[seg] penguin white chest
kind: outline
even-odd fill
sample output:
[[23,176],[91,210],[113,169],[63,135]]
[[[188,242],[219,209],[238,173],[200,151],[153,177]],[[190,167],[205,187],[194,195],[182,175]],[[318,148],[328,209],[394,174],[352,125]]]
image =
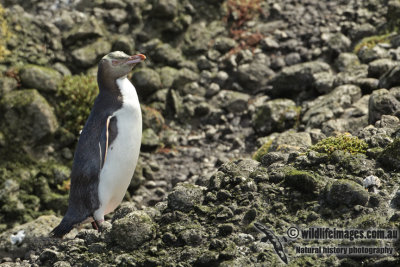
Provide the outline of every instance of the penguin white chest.
[[117,110],[112,116],[117,118],[117,136],[110,145],[107,152],[107,156],[100,174],[99,191],[100,208],[95,212],[95,217],[102,216],[114,210],[121,202],[131,181],[138,159],[140,150],[142,131],[142,121],[140,105],[135,88],[127,78],[121,78],[116,81],[122,93],[123,103],[121,109]]

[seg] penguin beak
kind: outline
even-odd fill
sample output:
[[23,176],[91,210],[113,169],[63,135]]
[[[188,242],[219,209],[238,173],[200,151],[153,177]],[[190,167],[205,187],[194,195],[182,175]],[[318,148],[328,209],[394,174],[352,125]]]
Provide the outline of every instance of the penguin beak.
[[146,56],[142,54],[139,54],[131,56],[127,62],[125,63],[128,64],[135,64],[145,60],[146,58]]

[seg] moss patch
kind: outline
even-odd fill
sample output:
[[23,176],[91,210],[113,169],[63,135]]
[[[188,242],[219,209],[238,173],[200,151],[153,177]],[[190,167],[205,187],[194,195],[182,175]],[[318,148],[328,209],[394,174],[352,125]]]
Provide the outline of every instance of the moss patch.
[[377,35],[363,38],[354,48],[353,52],[357,54],[363,47],[368,47],[366,48],[371,49],[380,43],[388,43],[390,42],[389,35],[390,37],[390,32],[389,34]]
[[263,144],[252,156],[253,159],[260,162],[262,157],[263,156],[268,153],[270,147],[273,141],[273,139],[271,139],[271,140]]
[[365,154],[368,148],[368,144],[364,141],[360,139],[349,134],[344,134],[333,137],[329,137],[324,139],[320,141],[316,144],[310,147],[309,149],[322,153],[332,154],[334,151],[339,150],[351,153],[351,154],[360,153]]
[[11,35],[6,18],[5,11],[2,5],[0,3],[0,60],[1,62],[4,58],[6,56],[10,53],[7,49],[6,44],[9,39],[10,39]]

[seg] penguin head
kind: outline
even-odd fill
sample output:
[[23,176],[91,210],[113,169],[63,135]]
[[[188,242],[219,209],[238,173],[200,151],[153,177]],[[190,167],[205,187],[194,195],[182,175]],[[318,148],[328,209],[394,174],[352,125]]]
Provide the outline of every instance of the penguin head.
[[102,58],[99,64],[99,70],[102,69],[110,78],[117,79],[127,75],[134,67],[138,63],[146,59],[146,55],[140,54],[130,56],[121,51],[113,51]]

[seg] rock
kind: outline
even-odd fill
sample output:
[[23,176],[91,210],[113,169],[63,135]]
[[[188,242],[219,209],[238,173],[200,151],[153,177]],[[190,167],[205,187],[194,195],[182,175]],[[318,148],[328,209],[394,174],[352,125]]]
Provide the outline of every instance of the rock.
[[390,59],[376,59],[368,64],[368,76],[371,77],[375,78],[379,78],[385,73],[390,70],[398,64],[397,62]]
[[331,58],[335,58],[341,53],[346,52],[350,49],[351,42],[346,36],[339,32],[340,33],[331,33],[323,34],[321,38],[327,42],[328,50],[330,54]]
[[53,68],[64,76],[71,76],[72,74],[70,70],[69,71],[68,67],[63,64],[59,62],[58,62],[53,65]]
[[235,40],[231,38],[221,36],[223,37],[217,37],[214,42],[214,48],[223,54],[227,52],[233,48],[237,45]]
[[367,78],[368,74],[368,65],[364,64],[359,65],[349,66],[349,68],[337,74],[334,80],[333,86],[336,87],[341,85],[352,84],[357,84],[357,83],[360,79]]
[[256,106],[255,112],[253,116],[252,121],[253,127],[255,131],[262,134],[267,135],[273,132],[281,132],[287,129],[294,127],[297,122],[298,122],[300,113],[300,108],[296,106],[295,102],[289,99],[274,99],[262,104]]
[[301,108],[304,110],[304,114],[302,118],[302,122],[308,127],[313,128],[320,128],[322,123],[339,116],[344,112],[344,109],[349,107],[361,98],[361,90],[358,86],[352,85],[344,85],[337,87],[330,93],[326,95],[321,96],[312,101],[308,102],[309,103]]
[[206,89],[198,84],[197,82],[190,82],[192,83],[188,83],[179,91],[181,95],[188,96],[198,96],[202,97],[206,95]]
[[400,85],[400,81],[399,77],[400,73],[400,66],[398,65],[389,70],[380,77],[379,86],[381,88],[385,88],[389,89],[395,86],[399,86]]
[[364,23],[362,24],[358,24],[352,29],[351,29],[349,33],[351,38],[353,41],[357,41],[361,40],[361,39],[369,36],[376,35],[376,29],[374,26],[369,23]]
[[148,129],[144,129],[142,133],[141,146],[141,150],[144,151],[152,151],[156,149],[159,145],[160,143],[158,135],[154,132],[152,128],[146,128]]
[[[45,215],[25,224],[19,225],[0,234],[0,254],[15,258],[24,258],[26,253],[31,250],[40,249],[50,242],[47,240],[49,235],[50,231],[60,223],[60,219],[53,215]],[[10,236],[20,231],[23,230],[25,235],[21,243],[13,245],[10,241]]]
[[314,74],[315,84],[315,88],[319,93],[324,94],[331,92],[333,88],[334,77],[331,72],[321,72]]
[[137,211],[133,211],[122,218],[118,219],[113,222],[112,228],[110,232],[108,242],[112,241],[118,245],[118,246],[127,250],[132,250],[136,249],[141,246],[144,242],[148,241],[154,238],[156,233],[156,227],[150,216],[144,211],[139,210]]
[[291,131],[289,130],[278,135],[272,142],[270,147],[269,148],[269,152],[278,151],[288,153],[292,151],[299,151],[303,150],[308,147],[312,145],[310,133],[306,132],[297,132]]
[[245,159],[241,159],[227,162],[220,167],[220,170],[229,175],[230,176],[236,176],[249,177],[251,173],[257,169],[259,165],[260,165],[258,161],[252,159],[246,158]]
[[375,90],[380,89],[378,88],[379,84],[379,80],[374,78],[360,78],[355,80],[354,84],[360,87],[361,88],[363,93],[370,93]]
[[156,62],[161,63],[164,65],[174,66],[174,67],[179,65],[184,60],[180,50],[172,47],[170,44],[164,43],[159,43],[161,44],[157,45],[152,53],[152,59]]
[[357,56],[353,53],[341,53],[337,58],[335,61],[335,65],[337,69],[341,72],[354,67],[360,64],[360,62]]
[[156,0],[153,5],[153,9],[152,9],[154,17],[166,19],[170,19],[175,17],[177,15],[178,7],[178,2],[175,0]]
[[156,92],[158,90],[162,88],[161,80],[159,75],[155,70],[148,68],[141,68],[133,73],[132,78],[132,83],[134,84],[139,96],[143,98],[145,98]]
[[284,184],[306,194],[313,194],[317,197],[324,188],[326,184],[326,179],[318,175],[311,172],[298,170],[289,166],[285,171]]
[[330,205],[334,207],[337,207],[341,205],[345,205],[349,207],[354,207],[352,206],[359,205],[364,206],[368,203],[369,196],[368,192],[360,185],[350,180],[342,179],[343,180],[338,180],[328,187],[327,200]]
[[126,21],[128,17],[128,13],[124,9],[118,8],[113,8],[109,10],[108,10],[106,18],[106,22],[107,21],[111,24],[120,25]]
[[378,158],[379,162],[384,166],[390,169],[398,170],[400,165],[400,139],[398,138],[397,138],[393,140],[393,142],[386,147],[384,149],[380,154]]
[[287,66],[296,65],[294,64],[299,64],[301,61],[301,57],[299,53],[296,52],[290,53],[284,57],[286,58],[284,59]]
[[6,93],[7,93],[17,88],[18,87],[18,83],[16,79],[9,77],[5,76],[1,77],[0,75],[0,98]]
[[110,52],[111,48],[111,44],[105,40],[100,39],[92,43],[87,45],[76,49],[71,52],[71,67],[87,68],[97,64],[100,59],[105,55]]
[[211,103],[215,105],[225,109],[229,112],[236,113],[242,113],[247,110],[248,104],[250,97],[249,95],[243,93],[227,90],[222,90],[220,91],[219,91],[217,95],[216,95],[212,98]]
[[69,262],[65,261],[58,261],[54,263],[53,266],[54,267],[69,267],[71,266]]
[[378,45],[377,45],[372,48],[372,49],[365,46],[361,48],[357,55],[362,63],[368,63],[374,60],[379,59],[386,58],[390,58],[388,51]]
[[261,162],[264,166],[268,166],[276,162],[287,162],[288,158],[289,155],[285,154],[281,152],[269,152],[261,156]]
[[20,76],[22,85],[26,88],[30,88],[44,91],[51,92],[49,91],[56,92],[58,84],[62,81],[62,75],[58,72],[56,70],[40,66],[34,65],[25,65],[20,71]]
[[135,47],[135,43],[133,39],[127,36],[123,35],[120,35],[116,37],[112,45],[112,51],[122,51],[129,55],[131,55],[134,53]]
[[175,77],[173,84],[173,87],[177,89],[183,89],[184,85],[190,82],[193,82],[198,80],[199,79],[199,75],[197,73],[186,68],[181,68],[183,69],[180,69]]
[[184,245],[187,245],[195,247],[201,245],[202,241],[202,236],[206,234],[205,233],[199,229],[186,229],[179,233],[179,239],[182,241]]
[[192,23],[194,24],[190,25],[184,36],[184,39],[185,43],[183,47],[183,50],[185,54],[190,55],[207,52],[206,51],[208,50],[209,43],[211,39],[212,35],[210,30],[205,26],[205,23]]
[[171,88],[172,85],[174,80],[178,73],[178,70],[174,68],[167,66],[160,68],[160,75],[161,83],[163,88]]
[[348,132],[352,134],[357,134],[359,130],[363,129],[364,127],[368,125],[368,117],[369,116],[365,115],[364,116],[351,118],[341,118],[329,120],[328,121],[323,123],[322,126],[322,131],[325,135],[329,136],[334,134],[336,132]]
[[171,89],[170,91],[169,89],[167,94],[166,101],[166,111],[167,115],[171,115],[175,117],[182,115],[184,111],[183,102],[182,104],[182,99],[176,91]]
[[239,83],[243,86],[246,91],[252,92],[257,91],[263,89],[266,85],[269,77],[270,77],[275,73],[270,69],[268,67],[270,64],[268,57],[263,54],[259,54],[251,63],[247,63],[243,64],[238,67],[238,79]]
[[203,192],[203,188],[199,186],[191,184],[185,183],[179,183],[168,196],[168,207],[173,210],[178,210],[184,212],[188,212],[193,209],[197,205],[201,205],[204,199]]
[[386,89],[380,89],[374,91],[371,95],[369,102],[369,112],[368,119],[369,123],[373,124],[380,119],[382,115],[386,114],[387,115],[392,115],[400,109],[400,102]]
[[274,37],[268,36],[261,40],[261,48],[265,49],[266,50],[271,50],[279,48],[279,43],[273,38]]
[[149,128],[154,129],[152,130],[156,133],[162,132],[161,131],[165,124],[165,122],[164,118],[161,113],[157,110],[153,108],[143,105],[141,105],[142,117],[143,125],[143,129]]
[[75,27],[65,34],[63,41],[66,46],[71,46],[79,42],[86,42],[103,36],[104,35],[103,30],[104,26],[100,23],[99,24],[99,20],[94,17],[90,17],[87,21],[83,22],[84,23],[75,24]]
[[58,124],[52,108],[48,103],[44,97],[39,94],[36,90],[30,89],[32,90],[24,90],[12,91],[4,95],[0,102],[0,108],[2,111],[3,116],[2,123],[2,130],[8,140],[12,143],[18,143],[20,142],[31,145],[36,145],[45,139],[52,136],[58,128]]
[[289,94],[294,95],[302,91],[308,90],[315,89],[316,85],[315,82],[316,80],[314,74],[321,72],[326,72],[330,71],[329,65],[325,63],[317,61],[302,63],[287,67],[283,68],[270,82],[270,84],[273,87],[270,93],[275,96],[281,96]]

